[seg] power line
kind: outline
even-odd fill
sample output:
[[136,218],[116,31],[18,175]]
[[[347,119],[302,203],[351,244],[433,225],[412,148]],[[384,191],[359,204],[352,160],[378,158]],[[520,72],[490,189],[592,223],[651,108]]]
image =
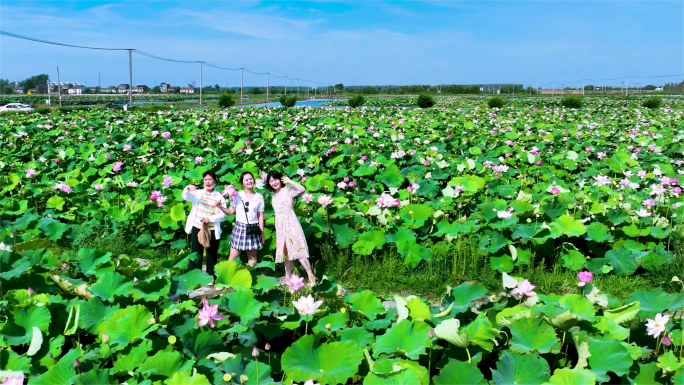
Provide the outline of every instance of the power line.
[[288,76],[279,76],[265,72],[258,72],[252,71],[246,68],[227,68],[203,61],[187,61],[168,58],[156,55],[140,50],[133,48],[117,48],[95,47],[77,45],[55,42],[26,36],[0,30],[0,34],[7,36],[25,40],[53,45],[84,49],[116,51],[127,51],[151,58],[163,61],[190,64],[201,64],[217,69],[231,71],[244,70],[252,74],[265,75],[270,75],[280,79]]

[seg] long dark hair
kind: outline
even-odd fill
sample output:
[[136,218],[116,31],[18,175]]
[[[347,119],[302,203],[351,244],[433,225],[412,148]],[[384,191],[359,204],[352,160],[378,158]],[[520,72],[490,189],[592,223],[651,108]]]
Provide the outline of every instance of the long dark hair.
[[282,182],[281,180],[283,176],[281,172],[274,170],[268,172],[266,179],[266,188],[272,191],[276,190],[270,185],[270,181],[272,178]]

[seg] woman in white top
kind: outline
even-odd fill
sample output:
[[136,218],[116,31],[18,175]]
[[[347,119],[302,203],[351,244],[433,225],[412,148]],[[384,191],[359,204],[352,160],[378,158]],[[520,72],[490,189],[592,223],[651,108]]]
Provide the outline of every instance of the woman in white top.
[[189,262],[188,270],[197,269],[201,269],[204,252],[204,247],[199,243],[198,234],[204,224],[208,224],[211,236],[210,247],[206,249],[207,259],[207,273],[214,276],[214,267],[217,262],[220,243],[221,231],[220,222],[224,220],[225,216],[224,212],[216,207],[226,204],[225,198],[220,193],[215,190],[215,186],[217,178],[213,171],[208,171],[203,174],[203,183],[204,189],[199,190],[193,185],[189,185],[184,188],[182,192],[182,198],[192,203],[192,208],[186,222],[185,230],[187,234],[191,234],[191,251],[198,254],[197,259]]
[[230,242],[231,248],[229,260],[233,260],[237,259],[242,251],[246,251],[248,256],[248,264],[253,267],[257,261],[257,250],[264,246],[264,209],[265,205],[263,196],[254,191],[255,180],[253,174],[249,172],[243,172],[240,177],[240,183],[244,188],[231,202],[230,207],[227,208],[222,205],[217,207],[225,214],[230,215],[236,213],[236,221],[231,236]]

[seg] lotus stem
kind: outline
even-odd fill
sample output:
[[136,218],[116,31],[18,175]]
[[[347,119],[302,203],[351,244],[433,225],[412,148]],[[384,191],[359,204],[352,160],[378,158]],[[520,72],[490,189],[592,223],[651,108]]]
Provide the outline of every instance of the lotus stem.
[[566,333],[564,330],[563,335],[561,346],[561,350],[562,348],[563,347],[566,335]]
[[469,350],[467,347],[465,348],[468,356],[468,363],[471,364],[472,362],[471,356],[469,352]]
[[679,357],[680,362],[682,359],[682,353],[684,346],[684,331],[682,331],[682,335],[680,339]]
[[258,359],[257,357],[255,361],[256,363],[256,384],[258,385],[259,383],[259,372],[258,363]]
[[430,376],[431,368],[431,360],[432,344],[432,340],[430,343],[429,357],[428,364],[428,377]]
[[659,351],[660,346],[662,341],[662,337],[659,337],[657,341],[657,343],[655,355],[657,356]]

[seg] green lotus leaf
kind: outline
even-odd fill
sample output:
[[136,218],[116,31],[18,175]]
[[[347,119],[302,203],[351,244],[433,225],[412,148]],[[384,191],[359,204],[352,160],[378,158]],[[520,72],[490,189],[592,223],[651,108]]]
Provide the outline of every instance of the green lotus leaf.
[[383,375],[370,372],[364,377],[363,384],[366,385],[410,385],[421,384],[421,379],[416,370],[401,370],[395,372]]
[[[644,318],[655,318],[656,313],[663,313],[668,308],[669,302],[669,297],[662,289],[658,288],[650,291],[638,290],[631,294],[627,301],[628,303],[638,301],[640,309],[638,316]],[[671,309],[676,311],[676,308]]]
[[676,372],[684,364],[684,360],[679,360],[673,353],[671,349],[657,359],[657,367],[663,370],[663,376]]
[[356,254],[365,255],[369,255],[376,249],[381,249],[384,245],[386,243],[385,239],[385,235],[384,231],[373,230],[365,232],[358,237],[357,241],[353,244],[352,249]]
[[400,187],[403,183],[405,179],[398,167],[394,163],[385,169],[379,173],[380,177],[380,181],[388,187]]
[[77,374],[74,366],[74,362],[81,357],[82,353],[81,349],[73,349],[60,358],[57,364],[48,369],[45,373],[39,376],[33,376],[29,378],[28,385],[72,385],[74,382],[74,378]]
[[[208,274],[198,269],[194,269],[182,275],[178,276],[171,276],[171,287],[170,294],[189,294],[195,290],[199,286],[207,285],[213,281],[213,278]],[[249,283],[247,287],[251,287],[251,279]],[[216,272],[218,277],[219,272],[217,268]],[[221,279],[217,278],[217,284]],[[220,264],[215,266],[218,268]]]
[[346,314],[340,313],[334,313],[326,316],[318,320],[317,324],[311,330],[316,334],[323,334],[328,335],[339,330],[344,328],[346,324],[347,318]]
[[508,273],[512,272],[515,266],[512,257],[508,255],[505,255],[501,257],[489,257],[490,262],[490,266],[492,269],[502,273]]
[[181,353],[174,351],[172,352],[159,350],[155,355],[150,357],[140,366],[139,371],[144,374],[159,376],[168,378],[172,377],[175,373],[186,372],[192,368],[193,361],[184,361]]
[[32,265],[30,260],[21,256],[22,255],[12,252],[4,251],[0,251],[0,279],[7,280],[17,277],[31,269]]
[[275,288],[281,284],[277,278],[263,275],[259,275],[256,283],[252,288],[253,291],[258,294],[262,294],[266,293]]
[[515,384],[541,385],[549,380],[551,372],[548,362],[536,352],[529,355],[513,353],[508,351],[504,351],[499,358],[496,366],[496,370],[492,369],[492,377],[495,384],[500,385],[517,385]]
[[261,302],[255,299],[255,294],[252,290],[239,289],[221,297],[221,302],[220,300],[221,307],[234,314],[239,316],[242,324],[245,324],[251,320],[257,318],[261,315],[261,309],[265,307],[266,303]]
[[622,275],[627,275],[632,274],[636,271],[637,267],[635,260],[636,256],[634,252],[626,249],[612,249],[605,254],[606,262],[610,264],[614,269],[617,274]]
[[57,221],[53,221],[48,223],[44,226],[41,225],[40,227],[45,237],[52,241],[56,241],[60,240],[65,232],[69,229],[69,225]]
[[431,218],[433,211],[434,210],[427,205],[423,204],[409,204],[402,207],[399,213],[400,218],[405,222],[407,227],[414,229],[420,228],[427,220]]
[[564,308],[572,311],[572,313],[582,319],[594,322],[597,318],[595,316],[595,311],[593,303],[591,302],[583,296],[578,294],[565,294],[558,303]]
[[109,376],[110,370],[108,369],[93,369],[83,373],[76,377],[75,385],[96,385],[107,384],[112,383]]
[[[629,382],[633,385],[644,384],[664,384],[668,381],[660,375],[660,369],[658,367],[656,362],[651,362],[649,363],[638,363],[638,373],[632,373],[632,375],[637,374],[633,377],[628,377]],[[674,381],[675,384],[682,383],[680,382]]]
[[543,385],[596,385],[596,375],[588,370],[584,369],[578,369],[563,368],[559,369],[556,369],[548,382]]
[[363,358],[363,353],[360,347],[350,341],[321,343],[312,335],[305,335],[295,342],[284,351],[281,360],[283,370],[288,377],[297,382],[304,382],[310,379],[318,383],[331,384],[345,383],[356,374]]
[[335,239],[340,247],[344,248],[353,245],[356,241],[358,236],[357,232],[346,225],[339,225],[334,223],[332,224],[333,234]]
[[426,320],[430,320],[431,314],[427,304],[423,303],[419,298],[414,298],[409,300],[406,305],[409,310],[409,314],[412,320],[420,320],[422,321]]
[[174,205],[173,205],[170,210],[170,216],[172,220],[177,221],[181,221],[185,220],[185,215],[184,204],[182,203],[178,203]]
[[0,350],[0,371],[18,371],[27,373],[30,369],[31,365],[31,360],[28,356],[20,355],[9,349],[4,350]]
[[219,334],[212,330],[205,328],[198,329],[193,329],[182,335],[181,338],[184,348],[184,352],[188,355],[197,359],[206,357],[214,353],[220,353],[225,349],[225,345]]
[[352,306],[352,311],[356,312],[366,317],[372,321],[376,319],[378,315],[384,313],[385,309],[381,302],[372,291],[364,290],[353,295],[348,301]]
[[151,302],[158,301],[162,297],[167,295],[170,290],[170,281],[168,277],[162,276],[156,276],[143,281],[137,281],[131,289],[132,298],[136,299],[140,299]]
[[617,308],[604,311],[603,316],[607,319],[618,324],[623,324],[623,323],[631,321],[636,318],[641,310],[641,306],[639,301],[627,301],[631,303],[629,303]]
[[373,356],[377,358],[382,353],[393,354],[407,357],[413,360],[417,360],[421,354],[425,354],[431,342],[428,334],[431,327],[423,321],[414,321],[404,320],[392,326],[385,334],[377,337],[375,345],[373,349]]
[[561,233],[571,237],[578,237],[586,233],[587,229],[582,223],[571,216],[567,214],[563,214],[551,224]]
[[50,208],[54,208],[58,210],[62,211],[65,203],[65,201],[62,197],[56,196],[52,196],[47,202],[46,207]]
[[560,349],[560,342],[553,327],[540,319],[532,318],[524,318],[512,321],[509,327],[511,332],[511,350],[515,352],[526,354],[536,351],[540,353],[548,353]]
[[143,339],[149,333],[157,329],[157,325],[150,325],[149,321],[154,318],[153,314],[142,305],[134,305],[120,310],[115,313],[108,319],[100,324],[97,328],[98,334],[106,333],[110,337],[110,346],[120,349],[139,339]]
[[621,228],[624,233],[630,237],[636,238],[642,236],[647,236],[649,235],[651,231],[651,227],[648,226],[641,228],[635,223],[633,222],[628,226],[624,226]]
[[108,319],[119,310],[119,305],[109,306],[105,305],[97,296],[86,301],[82,301],[80,305],[80,316],[78,321],[79,327],[91,334],[97,334],[97,328],[104,320]]
[[133,347],[130,346],[122,352],[124,354],[118,354],[113,364],[113,372],[123,372],[134,371],[144,363],[148,359],[148,354],[146,354],[152,350],[152,340],[147,340],[137,346]]
[[237,262],[228,260],[218,263],[215,267],[216,281],[216,285],[220,287],[228,287],[249,289],[252,285],[252,278],[251,274],[244,266],[237,263]]
[[115,296],[122,296],[127,293],[133,282],[123,275],[116,272],[106,272],[98,277],[98,281],[91,286],[91,292],[96,296],[107,301],[113,301]]
[[487,294],[488,290],[482,283],[476,282],[466,282],[451,290],[450,296],[445,299],[444,306],[448,306],[452,303],[454,304],[451,315],[453,317],[457,314],[467,311],[472,305],[472,301],[481,298]]
[[413,231],[405,227],[401,227],[396,231],[391,233],[387,233],[385,236],[387,243],[397,243],[395,244],[404,243],[411,243],[416,241],[416,237]]
[[30,307],[22,307],[14,309],[10,311],[10,316],[7,321],[3,326],[0,333],[8,345],[13,346],[25,344],[29,344],[33,340],[34,329],[47,334],[52,318],[52,316],[47,308],[43,306],[32,306]]
[[622,341],[628,338],[630,334],[630,330],[621,326],[617,322],[612,321],[604,316],[605,317],[601,317],[599,322],[594,325],[599,330],[604,333],[608,333],[612,338],[617,340]]
[[434,330],[436,337],[446,340],[455,345],[462,348],[467,348],[471,344],[475,344],[488,351],[492,351],[495,340],[498,334],[498,330],[494,329],[490,321],[486,317],[482,312],[477,318],[464,327],[460,329],[460,321],[453,319],[442,321]]
[[350,341],[355,343],[359,346],[364,347],[371,345],[375,342],[375,337],[373,333],[369,332],[366,328],[362,327],[355,327],[339,330],[337,333],[340,341]]
[[577,271],[583,269],[586,262],[584,255],[578,251],[574,250],[569,250],[561,255],[562,266],[571,270]]
[[590,338],[588,343],[591,356],[589,356],[588,361],[591,371],[596,374],[596,378],[600,381],[605,382],[611,378],[606,373],[610,371],[620,376],[628,373],[633,361],[625,347],[618,340],[610,340],[606,341]]
[[454,360],[450,360],[442,369],[438,375],[433,376],[432,380],[435,385],[486,385],[487,383],[481,371],[477,367],[464,362]]
[[[220,368],[223,372],[231,374],[233,378],[227,383],[237,385],[272,385],[276,384],[271,377],[271,368],[268,364],[250,359],[239,353],[234,356],[224,361]],[[248,381],[242,382],[240,378],[243,375],[247,377]]]
[[211,382],[202,374],[196,374],[193,376],[188,373],[174,373],[173,377],[170,378],[163,382],[166,385],[211,385]]
[[512,321],[517,319],[528,318],[533,316],[531,309],[527,307],[519,305],[511,308],[505,308],[496,314],[496,323],[501,326],[509,326]]
[[416,268],[420,262],[424,260],[429,261],[430,257],[430,250],[422,245],[415,243],[403,242],[399,244],[398,251],[400,255],[404,258],[404,264],[412,268]]

